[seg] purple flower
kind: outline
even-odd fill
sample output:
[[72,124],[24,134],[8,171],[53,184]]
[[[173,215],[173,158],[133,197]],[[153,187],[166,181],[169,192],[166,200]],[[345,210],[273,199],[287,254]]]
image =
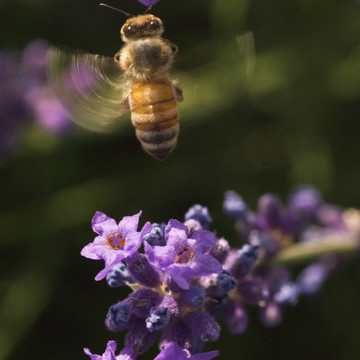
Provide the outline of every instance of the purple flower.
[[60,104],[55,98],[52,92],[46,83],[45,69],[46,55],[49,45],[45,40],[34,40],[27,45],[20,58],[17,53],[8,53],[0,51],[0,111],[1,115],[0,124],[1,131],[0,136],[0,155],[10,155],[14,153],[21,139],[22,130],[29,118],[33,118],[49,131],[54,133],[61,134],[67,133],[70,127],[70,122],[64,110]]
[[158,2],[160,0],[138,0],[140,3],[146,6],[151,6]]
[[157,335],[157,331],[149,332],[146,326],[146,323],[143,318],[134,318],[131,322],[131,326],[128,332],[125,337],[125,347],[132,351],[134,355],[139,355],[143,353],[148,350],[151,345],[156,341]]
[[242,298],[247,302],[251,304],[256,304],[260,305],[266,303],[269,298],[269,292],[268,285],[265,280],[260,277],[249,277],[240,282],[238,287],[238,291]]
[[161,224],[155,223],[153,223],[151,232],[145,235],[143,240],[147,242],[152,245],[161,245],[161,246],[165,245],[165,226],[167,226],[163,223]]
[[122,261],[121,261],[111,269],[108,273],[106,277],[107,282],[110,287],[118,287],[125,286],[127,282],[128,283],[130,284],[135,282],[135,281],[131,275],[128,268],[126,263]]
[[[142,232],[137,232],[138,223],[141,211],[137,214],[132,216],[126,216],[117,224],[114,219],[110,218],[103,213],[98,211],[95,214],[92,220],[92,228],[99,236],[96,237],[93,242],[85,246],[81,251],[81,255],[91,259],[98,260],[103,259],[105,262],[105,268],[96,275],[95,280],[99,281],[104,278],[111,269],[122,260],[125,259],[136,252],[142,244]],[[146,223],[142,231],[147,231],[151,230],[151,223]]]
[[132,347],[126,346],[120,351],[120,352],[118,356],[117,355],[116,360],[134,360],[137,358],[137,354],[130,348]]
[[205,303],[206,297],[205,291],[201,288],[193,286],[194,287],[191,287],[187,290],[182,291],[180,295],[182,300],[185,304],[190,306],[193,307],[200,307]]
[[230,248],[228,241],[223,238],[220,238],[219,240],[218,238],[213,248],[210,253],[213,257],[214,257],[221,263],[223,263],[225,260],[229,252]]
[[295,210],[297,213],[306,218],[310,218],[315,215],[316,212],[322,204],[322,200],[321,196],[317,190],[311,186],[305,185],[297,187],[292,190],[289,195],[288,204],[289,209]]
[[106,317],[105,323],[109,330],[112,331],[124,330],[124,329],[132,326],[136,317],[144,318],[148,316],[151,308],[158,305],[161,301],[160,295],[156,292],[146,288],[143,288],[133,293],[124,300],[117,303],[111,306]]
[[155,288],[161,284],[161,276],[158,270],[153,267],[149,262],[147,258],[144,254],[140,254],[136,252],[126,259],[126,261],[130,274],[138,283],[151,288]]
[[115,351],[117,346],[116,341],[112,340],[110,341],[108,341],[106,349],[102,356],[96,354],[92,354],[88,348],[85,348],[83,349],[86,355],[90,355],[88,356],[92,359],[90,360],[116,360]]
[[66,134],[70,128],[71,124],[66,111],[60,103],[55,97],[51,89],[46,83],[46,62],[47,54],[50,44],[43,40],[39,39],[29,43],[24,50],[21,61],[21,68],[20,66],[22,80],[25,85],[24,97],[24,101],[28,111],[44,128],[50,132],[57,134]]
[[220,333],[220,326],[211,316],[204,312],[195,311],[187,312],[184,317],[184,321],[189,328],[204,342],[212,341],[216,341],[219,337]]
[[147,329],[151,332],[164,328],[168,322],[172,319],[177,318],[179,315],[180,308],[178,303],[173,296],[169,295],[165,295],[159,305],[150,309],[149,315],[146,320],[146,325]]
[[274,298],[275,302],[281,305],[296,305],[298,301],[299,291],[299,287],[296,283],[288,282],[281,285],[280,288],[277,293],[274,294]]
[[194,233],[190,239],[187,236],[188,228],[176,220],[170,220],[165,231],[166,246],[152,246],[145,242],[145,251],[150,262],[157,268],[163,270],[183,289],[189,289],[189,279],[191,275],[202,276],[221,272],[222,268],[220,263],[208,253],[213,247],[215,243],[215,236],[211,232],[203,230]]
[[[242,334],[248,327],[248,306],[258,307],[260,320],[266,327],[276,327],[282,320],[287,307],[296,305],[300,295],[312,295],[319,291],[328,277],[342,264],[343,258],[336,255],[325,255],[305,268],[295,280],[288,268],[280,264],[292,260],[293,253],[288,257],[285,251],[276,257],[281,249],[308,238],[316,245],[315,238],[333,234],[356,236],[360,228],[359,211],[349,214],[323,203],[319,194],[312,187],[300,187],[293,191],[289,198],[288,208],[283,207],[279,198],[272,194],[265,194],[260,198],[257,213],[252,213],[235,193],[229,193],[225,209],[236,217],[237,229],[245,238],[239,249],[232,248],[224,238],[216,239],[214,233],[203,229],[211,223],[207,208],[197,205],[190,208],[183,223],[173,219],[166,225],[147,222],[140,232],[136,231],[141,213],[122,219],[119,223],[98,211],[92,219],[92,228],[98,235],[93,242],[82,249],[82,255],[94,259],[105,259],[105,268],[96,276],[97,281],[106,275],[110,286],[129,285],[134,292],[110,307],[105,320],[106,327],[111,331],[126,331],[124,348],[115,356],[116,343],[110,341],[103,356],[91,354],[87,348],[83,350],[94,360],[134,360],[157,341],[161,351],[154,360],[209,360],[219,355],[218,351],[201,353],[204,343],[217,340],[220,335],[220,326],[217,320],[220,315],[232,334]],[[137,251],[143,243],[145,254]],[[332,244],[333,238],[323,240],[326,246],[327,241]],[[319,250],[316,246],[312,255],[316,255]],[[299,255],[306,244],[301,243]],[[293,249],[297,252],[297,244]]]
[[261,308],[260,309],[260,319],[265,326],[270,327],[270,328],[275,327],[280,324],[283,318],[283,312],[281,306],[278,304],[274,302],[269,302],[265,307]]
[[198,221],[203,229],[207,229],[212,222],[212,218],[211,218],[207,207],[202,206],[198,204],[194,205],[186,212],[185,217],[185,221],[194,220]]
[[164,347],[160,353],[154,360],[166,360],[170,359],[175,360],[210,360],[218,356],[219,355],[219,351],[217,351],[217,350],[205,353],[197,354],[191,356],[188,351],[182,349],[174,342],[170,342]]
[[301,294],[312,296],[319,292],[329,276],[332,269],[336,263],[331,257],[326,257],[316,261],[306,266],[299,275],[297,281],[300,291]]
[[265,230],[270,229],[280,229],[282,224],[282,205],[280,199],[274,194],[268,193],[260,197],[258,205],[258,213],[259,217],[258,222],[261,228]]
[[236,282],[235,280],[230,274],[227,270],[223,270],[218,276],[216,280],[218,285],[222,290],[225,294],[226,293],[230,291],[236,287]]
[[242,197],[234,191],[230,190],[225,193],[225,198],[223,204],[223,212],[227,215],[236,219],[239,218],[244,218],[247,211],[248,211],[247,206]]
[[25,99],[32,111],[37,121],[50,132],[57,134],[66,134],[70,128],[70,122],[66,111],[59,101],[52,94],[47,86],[36,86],[29,90],[26,95]]
[[238,250],[239,255],[242,261],[243,266],[247,269],[248,269],[254,264],[258,257],[259,253],[259,247],[258,245],[254,245],[244,244],[242,248]]
[[224,306],[223,312],[224,320],[228,327],[229,331],[233,334],[242,334],[247,329],[248,321],[248,316],[244,306],[241,304],[234,301],[228,301]]

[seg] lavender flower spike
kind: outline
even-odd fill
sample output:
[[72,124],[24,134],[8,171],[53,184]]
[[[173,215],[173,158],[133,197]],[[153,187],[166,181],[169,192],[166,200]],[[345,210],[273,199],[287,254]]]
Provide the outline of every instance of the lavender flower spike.
[[[278,197],[269,193],[261,196],[257,212],[253,213],[235,192],[227,193],[224,210],[236,218],[236,227],[243,238],[239,248],[232,248],[225,239],[216,237],[215,233],[203,229],[211,223],[207,208],[197,205],[191,207],[183,223],[172,218],[167,225],[147,222],[141,231],[137,231],[140,213],[123,218],[118,224],[102,212],[97,212],[92,220],[92,228],[98,235],[93,242],[83,248],[81,253],[88,258],[105,261],[105,267],[96,277],[96,281],[106,276],[110,286],[128,285],[134,292],[110,307],[105,320],[106,327],[111,331],[126,331],[124,348],[115,355],[116,341],[109,341],[104,355],[94,355],[85,347],[84,352],[93,360],[135,360],[157,341],[160,351],[154,360],[210,360],[219,355],[218,351],[202,353],[204,343],[218,340],[221,331],[219,323],[222,319],[232,334],[241,334],[248,328],[248,307],[257,307],[260,321],[267,327],[276,327],[284,318],[286,307],[296,305],[300,296],[317,294],[326,280],[345,260],[345,252],[359,252],[360,210],[355,210],[354,219],[345,217],[349,213],[324,203],[319,193],[310,186],[296,188],[291,194],[287,206],[283,206]],[[286,265],[299,260],[313,260],[317,256],[321,257],[306,267],[295,279]]]
[[199,353],[192,356],[188,353],[188,351],[182,349],[174,342],[170,342],[163,348],[161,352],[154,360],[166,360],[170,359],[175,360],[210,360],[218,356],[219,355],[219,351],[217,351],[217,350],[205,353]]
[[[122,260],[128,257],[137,251],[141,245],[142,241],[142,232],[137,232],[138,223],[141,211],[137,214],[132,216],[126,216],[117,224],[114,219],[110,218],[103,213],[98,211],[95,214],[92,220],[92,228],[99,236],[96,237],[93,242],[87,245],[82,249],[81,254],[83,256],[91,259],[98,260],[103,259],[105,262],[105,268],[96,275],[95,280],[98,281],[104,278],[111,269]],[[142,230],[148,231],[150,223],[147,223]]]
[[102,356],[96,354],[92,354],[88,348],[84,348],[84,351],[86,355],[89,355],[90,359],[93,360],[116,360],[116,357],[114,353],[116,349],[117,346],[116,341],[112,340],[110,341],[108,341],[106,349]]

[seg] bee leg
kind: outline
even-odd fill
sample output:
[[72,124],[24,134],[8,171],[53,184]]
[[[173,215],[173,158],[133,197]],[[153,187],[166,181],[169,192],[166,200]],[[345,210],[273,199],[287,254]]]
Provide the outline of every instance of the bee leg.
[[129,97],[129,93],[128,93],[124,95],[122,100],[121,103],[124,109],[128,111],[129,109],[130,111]]
[[182,89],[178,86],[176,82],[173,81],[173,85],[175,92],[175,97],[177,102],[179,102],[183,101],[183,93]]

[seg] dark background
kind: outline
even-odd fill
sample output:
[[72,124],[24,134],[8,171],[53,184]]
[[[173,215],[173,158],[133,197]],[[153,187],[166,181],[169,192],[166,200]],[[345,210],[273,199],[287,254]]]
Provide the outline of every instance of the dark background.
[[[35,359],[86,359],[81,349],[88,346],[93,353],[102,354],[108,339],[117,339],[121,348],[121,334],[108,333],[103,324],[108,307],[126,295],[128,291],[109,289],[104,282],[97,283],[93,279],[103,264],[83,258],[79,254],[82,247],[94,239],[89,220],[97,209],[118,220],[143,210],[141,225],[147,221],[167,221],[171,218],[182,220],[185,212],[193,203],[207,205],[214,220],[212,229],[227,237],[234,247],[240,243],[231,221],[221,213],[223,194],[228,189],[237,190],[254,209],[259,196],[265,192],[277,192],[285,201],[288,190],[296,184],[308,183],[318,187],[327,201],[346,207],[360,207],[360,142],[360,4],[354,0],[245,1],[241,0],[161,0],[151,12],[163,19],[166,29],[164,36],[179,46],[180,50],[172,74],[183,88],[185,101],[180,104],[181,132],[178,145],[171,157],[164,162],[158,162],[143,153],[126,114],[127,125],[118,132],[104,135],[78,130],[68,137],[57,137],[29,124],[22,132],[17,155],[1,162],[0,195],[0,360]],[[235,337],[223,330],[220,340],[205,349],[220,349],[220,359],[356,359],[360,357],[360,284],[359,261],[354,261],[339,274],[331,278],[319,298],[302,300],[287,312],[284,322],[277,329],[268,329],[259,324],[256,312],[251,312],[249,328],[245,334]],[[4,50],[22,49],[32,40],[42,38],[58,46],[66,46],[111,56],[120,48],[119,30],[126,17],[99,6],[97,0],[0,0],[0,47]],[[244,63],[235,38],[249,30],[253,30],[256,46],[256,64],[251,77],[245,76]],[[144,7],[134,0],[112,1],[108,3],[135,14],[144,12]],[[157,352],[155,348],[138,359],[152,359]]]

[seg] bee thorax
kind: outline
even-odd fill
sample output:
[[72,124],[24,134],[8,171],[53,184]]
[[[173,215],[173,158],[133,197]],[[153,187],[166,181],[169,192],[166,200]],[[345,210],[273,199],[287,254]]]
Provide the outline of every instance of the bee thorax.
[[149,39],[140,39],[126,44],[121,51],[120,56],[120,66],[127,76],[132,79],[151,79],[167,73],[172,62],[172,58],[173,56],[169,45],[160,38],[156,39],[153,38]]

